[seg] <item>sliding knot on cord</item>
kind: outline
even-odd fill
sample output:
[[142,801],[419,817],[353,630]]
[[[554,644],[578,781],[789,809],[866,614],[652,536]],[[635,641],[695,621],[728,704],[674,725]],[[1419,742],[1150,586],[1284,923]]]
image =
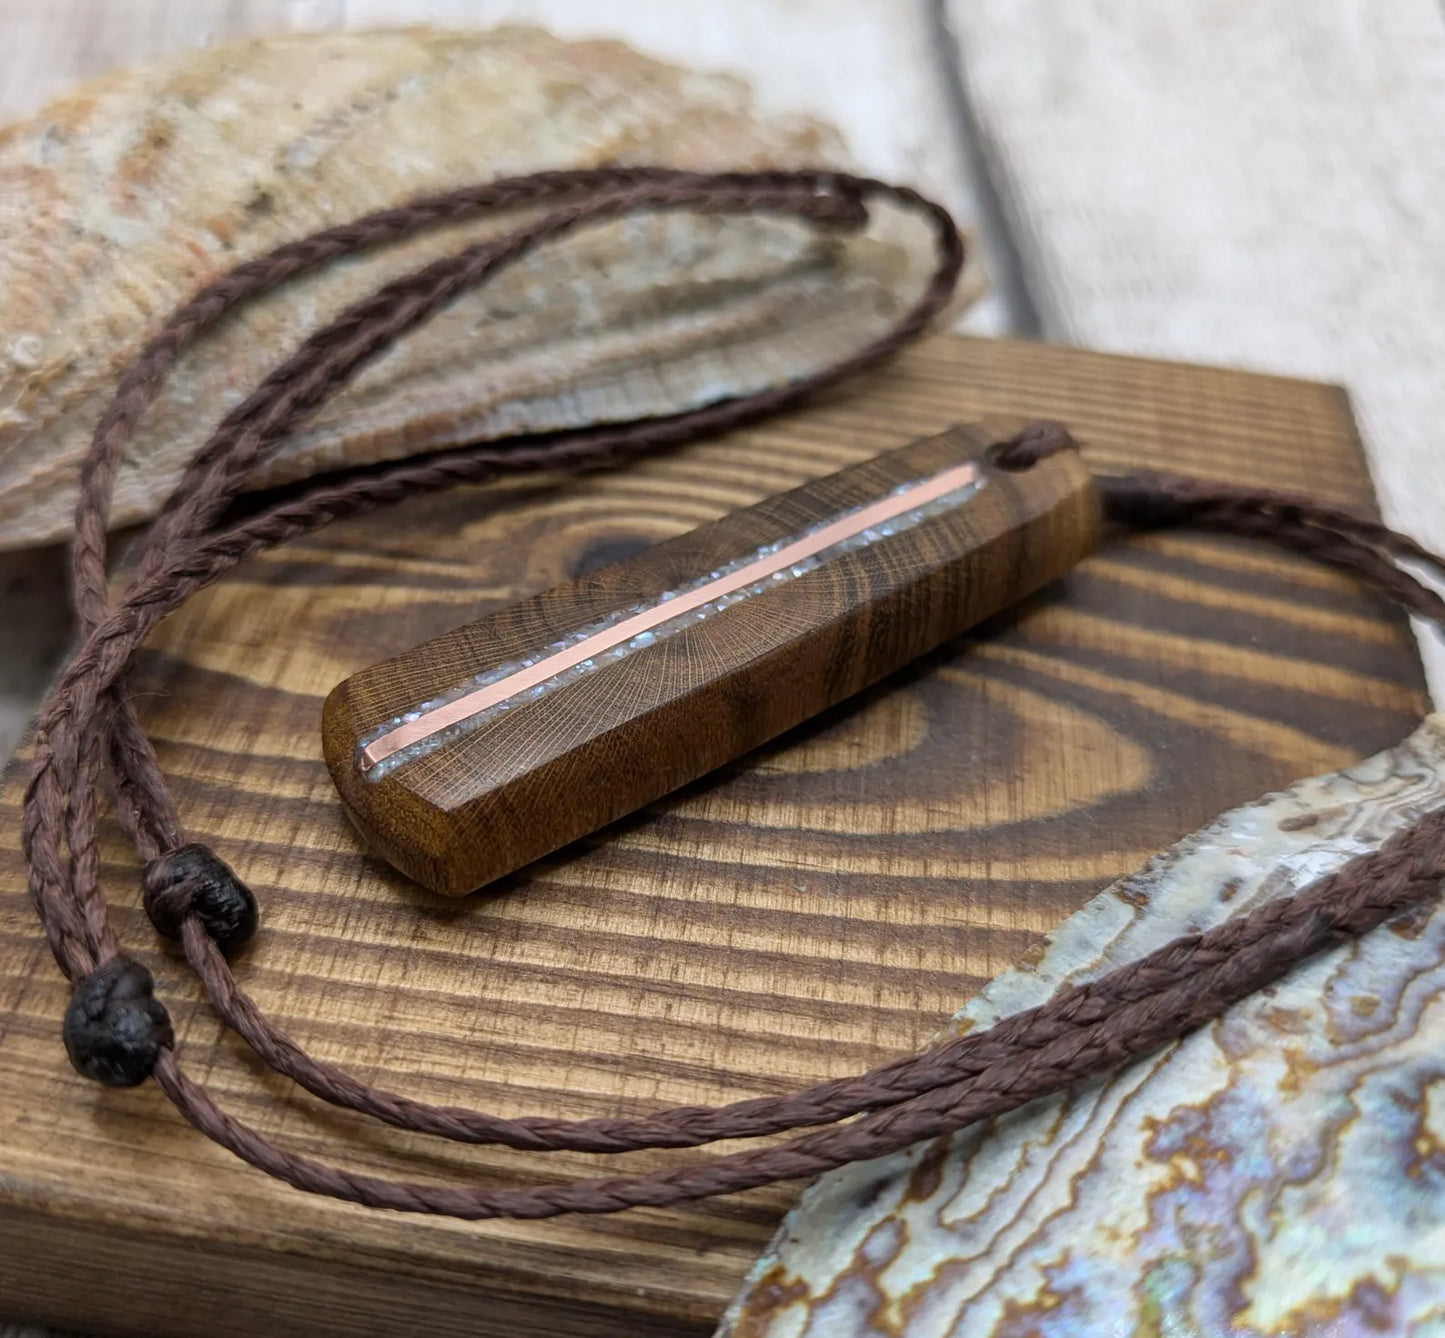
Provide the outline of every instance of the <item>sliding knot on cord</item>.
[[167,852],[147,862],[143,874],[144,907],[155,929],[167,938],[179,938],[185,918],[197,915],[209,936],[223,952],[252,938],[258,925],[258,907],[253,893],[231,868],[203,844],[191,843]]
[[162,1050],[173,1045],[174,1033],[166,1008],[153,996],[154,982],[151,972],[143,964],[122,955],[110,959],[75,983],[63,1022],[63,1041],[72,1066],[84,1076],[111,1087],[134,1087],[149,1078]]

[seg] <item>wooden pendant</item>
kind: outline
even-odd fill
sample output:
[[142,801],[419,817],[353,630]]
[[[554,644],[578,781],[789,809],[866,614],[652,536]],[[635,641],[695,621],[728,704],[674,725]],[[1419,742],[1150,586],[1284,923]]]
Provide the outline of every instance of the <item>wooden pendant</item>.
[[957,427],[753,505],[565,585],[520,602],[350,677],[329,694],[323,714],[324,753],[343,802],[371,849],[427,888],[452,896],[469,892],[672,791],[807,720],[1063,574],[1094,547],[1099,526],[1097,501],[1078,455],[1068,450],[1021,471],[999,469],[988,457],[997,432]]

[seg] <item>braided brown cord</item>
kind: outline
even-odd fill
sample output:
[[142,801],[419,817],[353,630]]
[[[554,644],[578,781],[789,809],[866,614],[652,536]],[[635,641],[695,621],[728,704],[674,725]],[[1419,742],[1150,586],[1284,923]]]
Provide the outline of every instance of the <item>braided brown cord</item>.
[[[491,209],[558,201],[553,211],[502,237],[479,243],[391,282],[320,329],[227,418],[191,465],[152,530],[136,581],[156,572],[163,550],[175,551],[209,524],[241,488],[246,472],[298,422],[399,337],[508,262],[584,223],[645,207],[719,213],[786,212],[836,227],[861,227],[868,197],[881,194],[922,213],[935,234],[939,266],[921,297],[891,330],[843,360],[810,375],[748,396],[637,424],[569,434],[536,445],[451,453],[398,464],[336,487],[321,484],[316,512],[292,505],[285,517],[307,529],[407,491],[493,476],[498,470],[601,466],[633,453],[740,423],[775,410],[889,355],[919,331],[949,298],[963,262],[962,243],[946,211],[907,188],[826,171],[698,174],[654,167],[536,174],[457,191],[346,223],[241,266],[205,288],[172,316],[126,375],[97,427],[82,476],[71,567],[81,627],[95,637],[105,616],[105,525],[116,465],[142,413],[180,353],[226,311],[275,284],[336,257]],[[95,816],[91,800],[104,752],[108,751],[119,808],[143,858],[153,858],[180,841],[178,820],[148,741],[124,695],[111,689],[104,700],[105,728],[59,742],[79,749],[67,808],[70,851],[93,851]],[[117,951],[93,867],[72,870],[70,903],[46,925],[61,965],[73,954],[80,974]],[[36,769],[30,786],[45,791],[46,806],[61,800],[53,778]],[[56,887],[58,856],[42,848],[39,879]],[[265,516],[255,521],[257,534],[265,533]]]
[[[892,353],[945,304],[961,266],[962,246],[946,212],[911,191],[828,172],[703,175],[656,169],[602,169],[501,181],[380,213],[283,247],[224,276],[179,310],[140,356],[97,429],[82,481],[72,573],[85,639],[41,713],[22,832],[33,898],[58,962],[76,984],[65,1037],[78,1068],[104,1081],[130,1083],[151,1074],[190,1123],[252,1164],[303,1189],[376,1206],[465,1217],[535,1217],[672,1203],[815,1174],[850,1161],[880,1155],[1006,1110],[1150,1051],[1207,1020],[1302,959],[1434,894],[1445,863],[1445,816],[1434,815],[1301,892],[1189,937],[986,1030],[796,1094],[662,1112],[639,1120],[505,1118],[382,1092],[302,1052],[239,988],[221,950],[254,927],[255,903],[239,879],[204,847],[187,845],[154,755],[123,692],[123,678],[145,634],[190,595],[253,554],[337,519],[423,491],[515,472],[596,467],[770,412]],[[457,450],[322,481],[215,531],[252,469],[297,423],[391,343],[507,262],[583,223],[636,208],[787,212],[829,227],[861,227],[868,198],[882,194],[922,213],[934,229],[939,267],[923,295],[892,330],[833,366],[758,394],[659,419]],[[167,1019],[143,967],[121,957],[99,885],[96,849],[97,781],[107,767],[120,813],[145,864],[146,905],[162,932],[177,934],[215,1009],[268,1063],[323,1099],[403,1128],[472,1143],[603,1152],[682,1146],[830,1125],[784,1142],[666,1171],[494,1192],[389,1181],[299,1158],[226,1115],[178,1066]],[[239,302],[332,258],[492,208],[541,205],[551,211],[389,284],[316,333],[221,424],[152,528],[135,577],[113,609],[106,604],[105,521],[119,456],[166,371],[203,331]],[[1445,605],[1395,560],[1438,561],[1410,540],[1366,519],[1298,497],[1142,474],[1099,480],[1109,516],[1126,525],[1185,524],[1265,537],[1357,573],[1423,617],[1441,619]],[[1018,470],[1074,443],[1061,425],[1039,423],[999,447],[995,462]]]
[[[150,533],[139,574],[154,572],[164,547],[203,530],[238,492],[247,471],[299,421],[396,339],[508,261],[580,224],[644,206],[726,213],[783,212],[837,227],[860,227],[866,220],[865,197],[880,192],[923,212],[935,228],[939,267],[925,294],[893,330],[858,353],[805,379],[647,424],[648,437],[622,441],[616,433],[577,434],[570,440],[579,462],[606,463],[606,452],[660,445],[766,413],[887,355],[921,328],[950,295],[963,260],[961,242],[946,212],[908,189],[827,172],[705,175],[657,168],[611,168],[537,174],[473,187],[380,212],[284,246],[215,280],[173,314],[122,379],[115,397],[98,425],[82,473],[71,567],[76,606],[83,630],[93,631],[106,611],[105,532],[115,469],[141,415],[180,353],[226,312],[276,284],[343,255],[384,244],[411,233],[497,209],[555,201],[556,211],[504,237],[469,247],[384,286],[317,332],[226,418],[186,472]],[[80,782],[92,789],[101,764],[99,740],[107,734],[118,808],[144,859],[178,843],[179,825],[153,753],[133,709],[118,691],[108,698],[109,728],[89,737]],[[92,929],[104,937],[104,912],[88,875],[77,882]],[[71,848],[89,844],[83,830]]]

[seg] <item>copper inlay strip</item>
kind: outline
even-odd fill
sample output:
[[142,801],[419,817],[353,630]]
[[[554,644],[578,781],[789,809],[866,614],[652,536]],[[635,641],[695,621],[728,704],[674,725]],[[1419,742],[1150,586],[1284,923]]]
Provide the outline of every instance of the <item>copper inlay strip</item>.
[[950,468],[903,491],[894,493],[812,533],[789,546],[603,630],[566,649],[431,710],[419,718],[399,725],[362,748],[359,766],[364,771],[400,751],[523,692],[687,612],[771,576],[859,534],[979,481],[978,467],[970,462]]

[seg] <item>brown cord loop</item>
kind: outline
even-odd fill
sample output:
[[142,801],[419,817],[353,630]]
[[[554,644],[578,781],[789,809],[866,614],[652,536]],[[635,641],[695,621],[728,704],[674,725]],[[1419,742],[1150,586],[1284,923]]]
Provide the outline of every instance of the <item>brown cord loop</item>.
[[[505,179],[383,211],[278,248],[216,280],[175,312],[126,374],[96,430],[82,476],[71,574],[84,638],[40,714],[22,833],[32,898],[58,963],[76,984],[65,1017],[66,1049],[82,1074],[121,1085],[152,1076],[190,1124],[253,1165],[304,1190],[379,1207],[476,1219],[659,1206],[816,1174],[850,1161],[879,1156],[1017,1106],[1160,1047],[1317,952],[1436,895],[1445,866],[1445,813],[1434,813],[1328,876],[1203,934],[1192,935],[992,1027],[801,1092],[625,1119],[514,1118],[421,1102],[373,1087],[305,1053],[239,988],[223,953],[254,927],[254,900],[234,873],[204,847],[184,844],[171,797],[123,684],[143,637],[186,598],[252,555],[338,519],[426,490],[530,471],[600,467],[773,412],[895,353],[945,305],[963,263],[962,243],[946,211],[908,189],[833,172],[689,173],[656,168],[606,168]],[[296,425],[369,362],[459,294],[571,229],[636,208],[692,209],[716,214],[785,213],[828,227],[860,227],[872,197],[886,197],[921,216],[933,232],[938,266],[923,293],[892,329],[836,363],[783,386],[667,417],[456,450],[325,480],[228,524],[224,518],[252,470]],[[97,790],[108,773],[118,812],[145,864],[146,906],[161,933],[176,933],[216,1012],[271,1066],[323,1100],[404,1128],[463,1142],[598,1152],[684,1146],[812,1128],[778,1143],[656,1172],[498,1190],[389,1180],[302,1158],[228,1115],[179,1067],[169,1020],[144,967],[121,955],[99,882]],[[527,206],[545,210],[511,231],[393,281],[314,334],[218,427],[153,525],[136,575],[113,608],[106,598],[106,515],[121,453],[167,371],[209,327],[244,300],[333,259],[487,211]],[[1107,514],[1124,525],[1185,524],[1265,538],[1357,573],[1422,617],[1443,618],[1445,602],[1396,563],[1440,560],[1372,520],[1297,497],[1154,474],[1100,480]],[[1004,468],[1022,468],[1075,443],[1061,424],[1036,423],[997,450]]]
[[1028,425],[1012,437],[991,448],[990,457],[995,466],[1015,472],[1025,470],[1053,455],[1067,449],[1078,450],[1078,444],[1063,424],[1049,420],[1038,420]]
[[258,926],[258,907],[253,893],[231,868],[203,844],[190,843],[155,857],[146,864],[142,874],[143,906],[154,927],[165,937],[180,940],[182,926],[188,916],[196,915],[209,937],[223,953],[252,939]]

